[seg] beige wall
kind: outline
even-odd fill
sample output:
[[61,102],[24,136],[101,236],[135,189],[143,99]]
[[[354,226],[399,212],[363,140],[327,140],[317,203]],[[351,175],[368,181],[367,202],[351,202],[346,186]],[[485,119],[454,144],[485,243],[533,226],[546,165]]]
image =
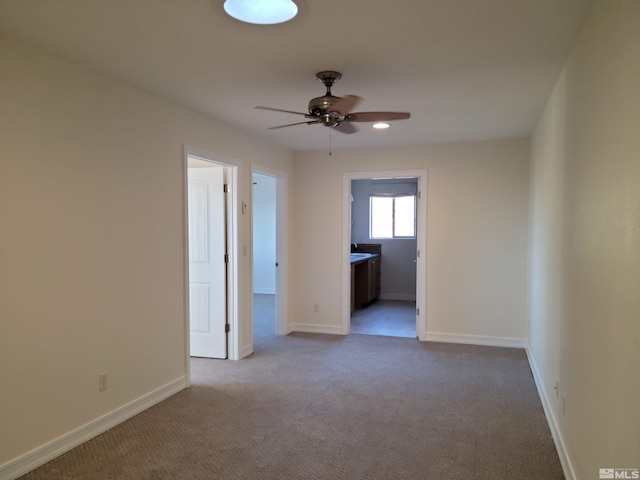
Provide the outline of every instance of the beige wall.
[[[532,142],[531,250],[529,350],[557,437],[569,478],[586,479],[597,478],[599,468],[640,468],[640,88],[640,1],[607,0],[597,2],[581,33],[535,132]],[[559,384],[559,399],[553,391],[556,380]],[[562,397],[566,397],[564,414],[562,410]]]
[[[528,339],[529,353],[568,473],[579,479],[595,478],[599,467],[640,467],[640,348],[640,188],[640,97],[636,79],[640,78],[640,1],[608,0],[596,3],[532,138],[530,175],[527,139],[404,147],[312,152],[291,153],[243,134],[223,124],[9,38],[0,35],[0,385],[0,466],[185,375],[183,147],[184,143],[240,160],[240,199],[249,202],[252,162],[289,173],[289,321],[295,328],[340,326],[342,305],[343,179],[344,172],[427,169],[427,333],[495,339]],[[240,318],[248,324],[251,289],[249,258],[240,258]],[[525,299],[529,175],[531,179],[529,308]],[[249,215],[239,218],[239,245],[251,245]],[[97,374],[109,371],[109,390],[97,393]],[[567,404],[565,415],[553,389],[556,380]],[[251,342],[249,329],[241,332],[243,346]]]
[[[0,344],[0,465],[40,446],[185,375],[185,334],[183,144],[191,145],[240,160],[240,199],[250,203],[250,161],[288,172],[293,154],[237,132],[217,122],[5,36],[0,38]],[[250,257],[239,258],[240,318],[250,325]],[[250,216],[239,218],[239,243],[250,246]],[[104,393],[97,392],[97,379],[100,372],[109,372],[109,389]],[[242,344],[250,343],[250,328],[242,332]]]
[[[334,331],[341,325],[343,228],[342,206],[343,198],[343,173],[352,172],[426,169],[428,177],[427,208],[427,234],[426,325],[428,334],[437,334],[496,339],[514,339],[523,342],[526,329],[526,274],[529,142],[525,139],[500,141],[475,142],[408,147],[342,150],[329,155],[327,151],[297,152],[294,166],[295,182],[293,186],[293,248],[294,274],[292,311],[297,330]],[[319,304],[321,312],[313,312],[313,304]]]

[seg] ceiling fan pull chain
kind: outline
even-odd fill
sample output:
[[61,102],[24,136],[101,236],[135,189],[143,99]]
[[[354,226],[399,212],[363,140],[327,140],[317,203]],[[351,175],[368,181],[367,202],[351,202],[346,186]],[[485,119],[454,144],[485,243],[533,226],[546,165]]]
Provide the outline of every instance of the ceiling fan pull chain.
[[333,127],[330,127],[329,130],[329,156],[332,156],[332,131]]

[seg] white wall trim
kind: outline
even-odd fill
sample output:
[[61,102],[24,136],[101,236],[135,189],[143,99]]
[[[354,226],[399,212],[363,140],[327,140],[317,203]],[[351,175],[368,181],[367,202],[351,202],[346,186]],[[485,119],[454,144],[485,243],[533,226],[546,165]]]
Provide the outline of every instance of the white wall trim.
[[253,343],[252,343],[244,345],[240,349],[240,359],[243,359],[247,357],[253,353]]
[[437,332],[426,332],[424,336],[424,341],[451,343],[470,344],[476,345],[500,347],[519,348],[525,348],[525,340],[520,338],[498,337],[478,335],[453,334]]
[[576,480],[575,471],[571,462],[555,416],[548,396],[541,378],[533,356],[530,351],[528,343],[527,342],[525,349],[530,367],[550,430],[554,441],[559,458],[566,480]]
[[337,335],[343,335],[342,327],[333,325],[309,324],[305,324],[297,323],[295,324],[291,324],[291,332],[310,333],[328,334]]
[[0,478],[7,480],[13,480],[25,474],[99,435],[177,393],[187,387],[187,377],[184,375],[98,418],[10,461],[0,466]]

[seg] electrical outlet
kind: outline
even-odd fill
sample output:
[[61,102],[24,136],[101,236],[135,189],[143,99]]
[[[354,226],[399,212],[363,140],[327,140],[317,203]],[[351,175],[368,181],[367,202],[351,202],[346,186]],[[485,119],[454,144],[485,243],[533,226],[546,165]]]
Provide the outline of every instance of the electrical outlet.
[[320,304],[317,303],[313,304],[313,312],[320,312],[319,305]]
[[98,391],[101,392],[106,390],[108,386],[108,375],[107,373],[103,373],[98,375]]

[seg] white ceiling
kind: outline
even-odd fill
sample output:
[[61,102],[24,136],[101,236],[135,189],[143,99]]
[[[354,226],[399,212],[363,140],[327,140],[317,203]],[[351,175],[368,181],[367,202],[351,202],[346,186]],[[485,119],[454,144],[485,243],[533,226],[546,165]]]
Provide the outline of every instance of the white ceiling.
[[259,105],[304,112],[310,98],[325,94],[323,85],[314,78],[317,71],[338,69],[344,76],[333,88],[334,95],[356,94],[365,98],[358,111],[411,111],[412,119],[395,122],[387,131],[374,131],[369,124],[359,124],[361,132],[351,135],[332,133],[333,148],[429,143],[528,136],[534,127],[593,0],[303,0],[301,14],[290,23],[273,26],[247,25],[225,16],[221,0],[0,0],[0,29],[134,85],[295,150],[324,149],[328,145],[329,129],[319,125],[303,125],[271,131],[268,127],[305,120],[295,115],[253,109]]

